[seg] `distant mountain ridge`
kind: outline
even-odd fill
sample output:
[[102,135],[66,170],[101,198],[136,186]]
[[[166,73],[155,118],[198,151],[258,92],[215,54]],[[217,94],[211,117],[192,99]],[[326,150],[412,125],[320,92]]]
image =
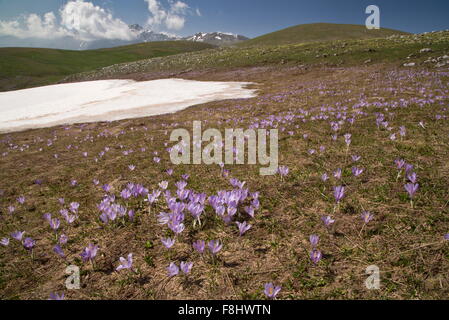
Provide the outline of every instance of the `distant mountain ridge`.
[[149,30],[148,30],[137,24],[135,24],[128,27],[138,34],[136,42],[168,41],[173,41],[180,40],[197,42],[201,42],[217,46],[221,46],[230,45],[244,41],[249,40],[247,37],[240,35],[230,33],[220,32],[199,32],[194,35],[186,37],[179,37],[163,33],[159,33]]
[[189,37],[183,38],[183,40],[189,41],[202,42],[210,44],[219,46],[226,45],[231,45],[240,42],[245,41],[250,39],[246,37],[241,35],[239,35],[230,33],[218,32],[205,33],[201,32]]

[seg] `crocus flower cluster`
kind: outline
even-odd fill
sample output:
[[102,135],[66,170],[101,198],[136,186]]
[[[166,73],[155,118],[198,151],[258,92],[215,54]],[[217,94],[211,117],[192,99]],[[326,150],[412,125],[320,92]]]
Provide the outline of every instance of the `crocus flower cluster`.
[[317,248],[318,244],[320,239],[318,235],[311,235],[309,238],[310,243],[312,247],[312,250],[310,254],[310,257],[313,263],[316,264],[320,261],[322,257],[322,253]]
[[98,246],[91,243],[82,251],[82,252],[80,255],[84,262],[90,261],[92,262],[95,258],[97,254],[99,248]]
[[131,220],[134,214],[134,211],[128,210],[123,206],[117,203],[115,203],[116,199],[114,195],[106,195],[97,207],[101,211],[100,220],[106,224],[110,222],[114,222],[117,218],[121,218],[127,216],[128,216]]
[[193,263],[191,262],[181,262],[179,267],[174,263],[172,262],[167,268],[169,278],[170,277],[172,277],[178,275],[180,272],[181,269],[182,273],[186,275],[190,273],[193,266]]

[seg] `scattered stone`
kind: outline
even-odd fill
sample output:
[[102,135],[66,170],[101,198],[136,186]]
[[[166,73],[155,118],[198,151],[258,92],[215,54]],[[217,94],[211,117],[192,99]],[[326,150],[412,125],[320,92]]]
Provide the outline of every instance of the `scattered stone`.
[[420,50],[420,53],[426,53],[433,52],[431,48],[424,48]]
[[368,64],[372,62],[372,61],[373,60],[369,59],[365,61],[364,60],[364,64]]
[[405,67],[413,67],[417,64],[413,62],[411,63],[406,63],[402,65]]

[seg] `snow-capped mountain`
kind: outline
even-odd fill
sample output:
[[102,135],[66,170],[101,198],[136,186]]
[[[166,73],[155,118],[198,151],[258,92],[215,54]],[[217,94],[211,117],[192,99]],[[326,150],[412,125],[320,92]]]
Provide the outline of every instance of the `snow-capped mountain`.
[[183,38],[183,40],[199,42],[203,42],[219,46],[226,45],[230,45],[239,42],[244,41],[249,39],[247,37],[230,33],[216,32],[210,32],[206,33],[202,32],[189,37]]

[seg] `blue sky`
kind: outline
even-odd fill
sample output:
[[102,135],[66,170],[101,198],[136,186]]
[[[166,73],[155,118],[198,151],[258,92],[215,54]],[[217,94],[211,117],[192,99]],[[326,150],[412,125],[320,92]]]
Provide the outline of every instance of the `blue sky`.
[[[182,18],[182,23],[178,20],[173,21],[172,28],[167,28],[167,24],[162,23],[155,25],[155,29],[183,36],[189,35],[202,31],[220,31],[237,33],[253,37],[294,25],[315,22],[323,22],[363,24],[367,16],[364,12],[366,7],[371,4],[379,5],[381,12],[381,27],[391,28],[416,33],[436,30],[449,29],[449,0],[414,1],[410,0],[315,0],[311,1],[295,0],[181,0],[189,7],[178,11],[178,18]],[[69,1],[59,0],[0,0],[0,37],[2,33],[1,22],[10,22],[31,14],[42,16],[52,10],[59,21],[58,10]],[[84,0],[111,12],[114,19],[119,19],[127,24],[137,23],[145,25],[151,15],[147,0]],[[169,12],[170,5],[179,0],[157,0],[161,8]]]

